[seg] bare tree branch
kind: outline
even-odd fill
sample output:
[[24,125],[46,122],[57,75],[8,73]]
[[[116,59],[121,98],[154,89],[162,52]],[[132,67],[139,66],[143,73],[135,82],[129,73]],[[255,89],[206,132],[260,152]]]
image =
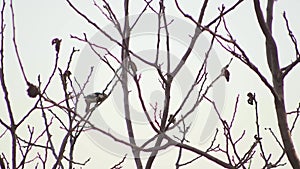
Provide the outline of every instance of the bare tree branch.
[[266,54],[268,63],[272,76],[274,88],[276,95],[274,95],[274,102],[277,114],[278,126],[280,130],[281,136],[287,156],[293,168],[300,168],[300,161],[295,149],[295,148],[290,132],[287,121],[287,117],[285,108],[284,91],[283,85],[284,81],[283,80],[283,76],[279,66],[278,55],[276,43],[272,35],[272,26],[273,10],[274,0],[268,0],[267,9],[267,20],[265,24],[263,15],[261,9],[259,0],[254,0],[254,6],[257,18],[262,31],[264,33],[266,40],[266,49],[267,53]]
[[125,154],[125,155],[121,161],[112,167],[110,168],[113,169],[121,169],[122,168],[121,164],[124,163],[125,160],[127,156],[127,154]]
[[287,20],[286,12],[284,12],[283,15],[284,19],[286,23],[286,27],[288,31],[288,33],[292,42],[293,42],[296,54],[296,60],[292,62],[292,63],[285,67],[281,69],[283,72],[283,78],[300,62],[300,54],[299,52],[297,40],[292,31],[289,25],[288,18]]

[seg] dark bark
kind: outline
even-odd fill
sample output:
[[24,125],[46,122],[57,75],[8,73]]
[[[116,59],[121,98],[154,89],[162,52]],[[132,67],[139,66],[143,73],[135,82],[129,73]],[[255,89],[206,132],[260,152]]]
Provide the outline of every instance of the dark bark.
[[267,12],[266,23],[265,21],[261,9],[259,0],[254,0],[254,4],[255,10],[259,24],[264,35],[266,39],[266,55],[268,63],[269,68],[272,74],[273,87],[275,92],[273,95],[274,97],[274,101],[279,128],[282,140],[286,154],[290,163],[294,169],[300,169],[300,162],[294,146],[294,145],[288,125],[286,110],[285,106],[284,91],[284,82],[283,75],[280,69],[278,58],[278,53],[276,43],[272,35],[272,26],[273,10],[274,0],[268,0],[267,8]]

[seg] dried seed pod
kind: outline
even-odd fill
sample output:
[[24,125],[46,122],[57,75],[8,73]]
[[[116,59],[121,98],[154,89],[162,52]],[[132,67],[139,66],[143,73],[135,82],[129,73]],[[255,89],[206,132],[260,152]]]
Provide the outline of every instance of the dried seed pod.
[[131,69],[134,76],[136,76],[137,68],[137,67],[133,61],[129,61],[129,64],[128,65],[130,69]]
[[230,78],[230,73],[227,68],[228,67],[224,67],[221,71],[222,74],[225,78],[228,83]]
[[39,90],[38,87],[30,83],[28,85],[27,93],[29,97],[34,98],[39,94]]
[[247,100],[248,104],[253,105],[253,100],[251,99],[249,99]]
[[173,114],[170,114],[169,117],[168,122],[175,124],[176,120],[176,119]]
[[55,45],[55,49],[58,54],[60,50],[60,46],[62,39],[54,38],[52,41],[52,45]]
[[247,99],[248,104],[253,105],[253,101],[255,100],[255,94],[254,94],[250,92],[246,95],[248,96],[248,101]]
[[72,73],[68,70],[67,69],[64,73],[65,78],[66,77],[69,77],[71,74]]
[[259,141],[263,138],[259,137],[257,136],[259,135],[255,135],[254,138],[255,140]]
[[227,82],[229,82],[230,74],[230,72],[226,69],[225,68],[224,75],[225,77]]

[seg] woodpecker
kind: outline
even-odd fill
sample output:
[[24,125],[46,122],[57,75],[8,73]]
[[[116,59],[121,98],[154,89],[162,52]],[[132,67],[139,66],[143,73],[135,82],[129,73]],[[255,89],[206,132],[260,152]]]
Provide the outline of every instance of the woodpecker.
[[84,97],[86,104],[87,104],[86,111],[88,111],[91,103],[95,103],[95,105],[100,105],[108,96],[104,93],[95,92],[95,93],[90,94]]

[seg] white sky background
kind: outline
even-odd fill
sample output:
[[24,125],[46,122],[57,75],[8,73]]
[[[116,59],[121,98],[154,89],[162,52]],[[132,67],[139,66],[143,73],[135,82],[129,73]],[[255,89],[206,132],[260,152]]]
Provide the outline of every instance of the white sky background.
[[[61,58],[59,66],[63,68],[71,51],[73,46],[78,49],[83,49],[85,44],[69,38],[70,34],[80,36],[85,32],[91,38],[97,31],[76,14],[64,1],[59,0],[45,1],[32,0],[28,1],[14,1],[18,48],[29,80],[36,83],[40,73],[42,81],[47,79],[52,70],[55,57],[55,53],[50,41],[55,37],[63,38],[60,54]],[[247,129],[245,138],[249,141],[241,142],[242,151],[246,151],[252,142],[255,131],[250,130],[255,124],[254,107],[248,106],[246,94],[251,91],[256,93],[259,104],[259,110],[263,137],[268,135],[269,141],[263,142],[267,150],[280,149],[267,131],[263,130],[264,127],[271,127],[279,137],[274,109],[273,100],[267,88],[259,81],[258,77],[236,59],[234,59],[229,69],[231,73],[231,80],[226,86],[226,99],[222,111],[225,117],[230,117],[234,107],[236,96],[240,94],[240,100],[234,133],[237,137],[241,134],[243,129]],[[264,39],[256,21],[252,1],[246,0],[233,12],[226,17],[229,28],[233,35],[245,50],[250,58],[270,80],[270,75],[266,61],[264,47]],[[295,57],[294,47],[289,39],[282,14],[286,10],[291,28],[296,36],[300,39],[300,32],[299,14],[300,1],[296,0],[285,1],[281,0],[275,3],[273,30],[279,51],[281,67],[289,64]],[[22,116],[34,102],[29,100],[26,94],[26,85],[22,77],[10,42],[6,42],[6,78],[9,88],[10,96],[15,112]],[[82,136],[77,146],[77,160],[83,162],[89,157],[93,157],[85,168],[110,168],[119,161],[122,157],[105,152],[85,135]],[[300,94],[298,90],[300,69],[298,65],[285,79],[287,111],[294,111],[300,101]],[[108,22],[88,0],[83,3],[76,3],[76,6],[93,18],[101,26],[106,26]],[[174,166],[177,156],[177,150],[171,150],[155,159],[153,168],[162,168]],[[218,13],[217,9],[222,3],[231,5],[231,1],[218,1],[209,3],[207,14],[203,22],[206,23]],[[200,2],[182,4],[182,8],[194,16],[198,17]],[[202,167],[216,168],[220,167],[205,160],[199,160],[184,168],[197,168]],[[215,48],[222,65],[227,64],[231,56],[219,47]],[[144,1],[131,2],[130,14],[138,14],[144,6]],[[166,1],[166,12],[170,15],[181,17],[173,2]],[[193,127],[191,131],[194,145],[200,147],[204,150],[209,142],[199,145],[197,141],[197,127]],[[60,83],[51,87],[48,94],[53,97],[62,98],[56,90],[61,90]],[[122,17],[122,3],[118,2],[112,6],[118,17]],[[118,116],[112,116],[113,120],[104,115],[109,124],[114,123],[118,124],[122,119]],[[26,123],[31,124],[42,123],[39,114],[35,118],[29,119]],[[124,168],[134,168],[134,162],[129,159],[125,159]],[[294,139],[298,153],[300,153],[300,137]],[[102,111],[112,112],[112,104],[106,104]],[[111,127],[117,131],[124,130],[125,125],[115,125]],[[3,101],[1,101],[1,115],[5,109]],[[299,123],[293,133],[299,133],[300,127]],[[3,138],[0,142],[0,147],[6,147]],[[186,160],[194,157],[191,153],[187,153]],[[77,53],[73,65],[76,65],[76,57],[85,57]],[[200,116],[193,123],[202,123]],[[6,33],[6,39],[10,39],[12,34]],[[5,19],[10,21],[10,15]],[[281,168],[291,168],[287,165]],[[7,25],[7,30],[12,25]],[[116,123],[114,118],[119,118]],[[275,154],[273,159],[278,159]],[[262,6],[265,10],[264,3]]]

